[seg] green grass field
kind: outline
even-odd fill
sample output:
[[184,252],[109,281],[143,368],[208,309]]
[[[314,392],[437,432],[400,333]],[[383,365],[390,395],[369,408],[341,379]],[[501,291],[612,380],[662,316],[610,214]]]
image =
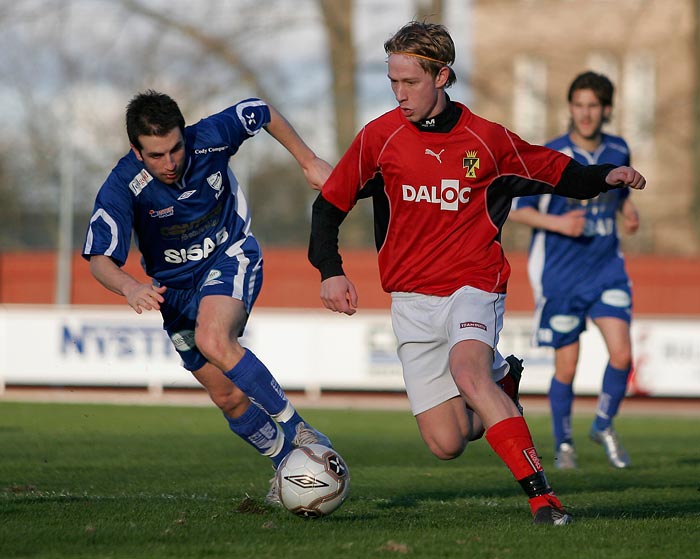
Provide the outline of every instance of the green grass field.
[[[577,521],[566,527],[533,526],[525,495],[483,440],[471,445],[460,459],[441,463],[427,452],[408,411],[302,410],[304,416],[331,436],[352,472],[350,499],[332,516],[318,520],[304,520],[262,505],[272,471],[268,462],[232,435],[215,408],[157,407],[103,405],[0,403],[0,557],[60,558],[278,558],[467,557],[471,559],[542,558],[546,557],[635,559],[696,557],[700,546],[700,442],[697,417],[622,416],[616,423],[634,463],[632,469],[617,472],[606,464],[601,449],[585,439],[591,416],[576,417],[580,470],[564,473],[553,470],[548,415],[531,415],[528,420],[552,484]],[[259,506],[242,506],[248,494]]]

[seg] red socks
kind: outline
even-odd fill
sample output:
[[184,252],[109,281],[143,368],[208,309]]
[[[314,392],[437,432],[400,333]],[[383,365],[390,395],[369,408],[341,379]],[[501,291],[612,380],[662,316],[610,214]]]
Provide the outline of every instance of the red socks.
[[512,472],[516,480],[520,480],[543,470],[527,425],[523,417],[512,417],[499,422],[492,426],[486,433],[486,439],[490,445]]
[[486,438],[490,445],[508,467],[528,495],[531,509],[533,514],[542,507],[549,506],[562,509],[562,505],[549,486],[547,482],[528,427],[523,417],[514,417],[503,420],[492,426],[486,433]]

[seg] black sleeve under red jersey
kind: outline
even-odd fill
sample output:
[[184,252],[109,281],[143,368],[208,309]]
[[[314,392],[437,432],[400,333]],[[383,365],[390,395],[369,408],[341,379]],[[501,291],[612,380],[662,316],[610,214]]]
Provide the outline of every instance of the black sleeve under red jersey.
[[321,192],[314,202],[312,208],[311,230],[308,254],[309,262],[320,271],[322,280],[332,277],[345,275],[342,266],[342,259],[340,255],[338,245],[339,229],[347,214],[323,198]]
[[559,181],[551,193],[571,198],[580,199],[586,199],[593,198],[599,194],[624,185],[609,185],[606,181],[607,176],[616,166],[611,164],[593,165],[582,165],[573,159],[565,168]]

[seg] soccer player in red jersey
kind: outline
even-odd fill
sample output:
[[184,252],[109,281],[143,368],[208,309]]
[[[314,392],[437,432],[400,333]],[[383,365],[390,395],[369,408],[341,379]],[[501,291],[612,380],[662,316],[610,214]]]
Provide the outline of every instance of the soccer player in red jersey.
[[547,191],[575,198],[589,198],[615,187],[628,186],[642,190],[646,179],[631,167],[582,166],[563,154],[527,143],[504,127],[473,114],[465,105],[451,100],[444,90],[455,82],[453,42],[445,26],[411,21],[384,44],[388,59],[388,75],[398,106],[364,126],[327,180],[313,207],[309,260],[321,271],[321,300],[327,309],[352,316],[357,311],[358,293],[344,272],[338,246],[339,225],[360,198],[372,196],[381,283],[392,296],[392,319],[408,397],[423,440],[434,455],[443,460],[455,459],[485,430],[485,438],[526,492],[536,524],[564,525],[572,521],[546,479],[528,427],[514,399],[494,382],[504,379],[516,363],[504,360],[497,348],[510,269],[499,240],[513,197]]

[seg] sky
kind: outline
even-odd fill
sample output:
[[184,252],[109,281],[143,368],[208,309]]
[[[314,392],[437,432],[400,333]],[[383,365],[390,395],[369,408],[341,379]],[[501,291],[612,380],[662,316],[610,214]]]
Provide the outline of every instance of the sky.
[[[24,173],[37,166],[21,154],[28,154],[28,110],[36,128],[48,130],[59,128],[60,142],[73,141],[105,176],[116,160],[116,155],[128,148],[122,124],[124,105],[135,91],[152,87],[173,93],[183,80],[196,80],[201,89],[213,91],[202,95],[194,106],[181,106],[190,123],[257,91],[217,86],[231,77],[213,57],[203,57],[195,69],[178,62],[181,49],[189,48],[178,34],[172,34],[166,43],[149,49],[154,24],[125,11],[117,0],[27,0],[1,10],[6,0],[0,1],[0,116],[4,125],[0,131],[0,149],[17,151],[16,163],[25,166]],[[199,0],[196,4],[183,0],[140,0],[143,5],[165,9],[167,14],[189,23],[199,23],[218,36],[230,38],[244,52],[245,62],[254,68],[263,84],[278,96],[278,106],[323,158],[336,161],[333,115],[330,102],[331,76],[328,66],[328,41],[316,0]],[[396,105],[386,75],[386,58],[382,44],[402,25],[416,16],[414,0],[355,0],[354,27],[358,65],[358,127]],[[459,81],[449,90],[452,97],[469,102],[466,80],[470,66],[470,0],[444,0],[445,19],[456,43],[458,55],[455,67]],[[270,139],[246,147],[252,164],[269,151],[286,157]],[[165,71],[143,76],[133,75],[139,66],[130,61],[157,57]],[[56,195],[50,184],[47,196],[32,192],[32,199],[52,204]],[[88,194],[99,186],[96,178],[83,176],[78,168],[77,181],[88,181]],[[58,141],[48,142],[46,158],[58,158]],[[78,63],[68,63],[57,55],[70,53]],[[66,85],[65,76],[72,71],[77,77]]]

